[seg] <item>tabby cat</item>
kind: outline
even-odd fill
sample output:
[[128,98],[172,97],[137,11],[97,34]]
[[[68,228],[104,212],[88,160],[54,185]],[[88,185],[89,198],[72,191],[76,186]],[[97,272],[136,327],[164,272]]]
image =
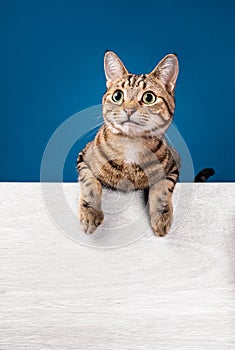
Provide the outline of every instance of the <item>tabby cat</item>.
[[104,62],[107,90],[102,100],[104,123],[93,141],[87,144],[83,151],[79,153],[77,161],[77,168],[79,172],[79,179],[81,188],[79,208],[79,215],[82,230],[86,233],[92,233],[102,222],[104,218],[101,205],[102,193],[102,186],[123,191],[142,190],[147,190],[149,211],[151,227],[156,235],[165,236],[169,230],[173,217],[172,194],[179,175],[179,157],[177,153],[166,141],[164,134],[172,121],[175,108],[174,91],[178,74],[178,60],[176,54],[170,54],[164,57],[151,73],[138,75],[129,73],[120,59],[114,52],[109,51],[105,53]]

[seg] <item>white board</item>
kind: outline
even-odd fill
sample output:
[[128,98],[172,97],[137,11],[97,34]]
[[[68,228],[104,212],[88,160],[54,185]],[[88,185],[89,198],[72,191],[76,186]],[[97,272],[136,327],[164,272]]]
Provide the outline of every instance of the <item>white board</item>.
[[[88,236],[81,233],[75,214],[79,189],[77,184],[50,185],[42,191],[39,183],[0,183],[1,208],[0,221],[0,350],[23,349],[126,350],[195,350],[214,350],[235,349],[235,184],[177,184],[175,196],[176,220],[171,232],[164,238],[155,237],[149,227],[148,220],[143,210],[143,197],[140,191],[126,196],[104,190],[105,224],[95,234]],[[72,219],[65,226],[61,225],[69,211]],[[65,194],[62,204],[60,191],[58,186],[62,187]]]

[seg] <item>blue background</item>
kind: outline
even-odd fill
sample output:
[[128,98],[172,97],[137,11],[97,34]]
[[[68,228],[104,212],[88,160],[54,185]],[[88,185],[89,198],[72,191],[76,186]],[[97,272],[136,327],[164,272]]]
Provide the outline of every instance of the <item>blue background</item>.
[[[69,117],[80,110],[100,103],[105,87],[103,68],[103,53],[108,49],[118,53],[130,71],[136,73],[147,73],[167,53],[177,53],[180,61],[180,73],[176,91],[177,107],[175,117],[175,122],[190,149],[196,172],[205,167],[214,167],[217,171],[212,181],[235,181],[235,146],[234,136],[235,120],[234,112],[235,52],[235,2],[229,1],[111,1],[42,0],[38,1],[18,0],[0,1],[0,38],[1,42],[0,71],[1,136],[0,140],[1,164],[0,181],[39,181],[41,158],[48,140],[57,127]],[[76,154],[85,140],[76,143],[67,159],[64,174],[64,181],[76,181],[75,162]]]

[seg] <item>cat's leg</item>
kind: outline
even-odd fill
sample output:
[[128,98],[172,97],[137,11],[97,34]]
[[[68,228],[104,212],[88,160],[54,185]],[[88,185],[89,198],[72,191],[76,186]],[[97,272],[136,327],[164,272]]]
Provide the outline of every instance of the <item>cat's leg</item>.
[[149,198],[148,196],[149,204],[150,220],[152,228],[154,232],[157,236],[165,236],[168,232],[170,228],[173,218],[173,213],[172,196],[175,185],[177,181],[178,177],[177,173],[173,173],[168,175],[149,188]]
[[82,159],[78,160],[79,179],[80,187],[80,192],[79,213],[79,217],[82,230],[86,233],[90,233],[94,232],[97,227],[103,222],[104,216],[101,207],[102,191],[102,187],[101,183],[97,180],[88,166]]

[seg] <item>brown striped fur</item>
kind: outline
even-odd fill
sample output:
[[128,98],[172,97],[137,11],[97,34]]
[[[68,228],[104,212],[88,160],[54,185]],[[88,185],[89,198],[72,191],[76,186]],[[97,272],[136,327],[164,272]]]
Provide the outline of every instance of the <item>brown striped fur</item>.
[[[101,224],[104,218],[101,205],[102,193],[102,185],[124,191],[148,189],[148,201],[151,225],[156,235],[163,236],[167,233],[170,227],[173,213],[172,202],[172,194],[179,175],[179,157],[177,153],[166,141],[164,135],[172,120],[175,107],[174,90],[178,72],[178,61],[176,55],[168,55],[161,61],[151,73],[139,75],[129,73],[116,54],[110,51],[105,54],[105,71],[107,82],[107,90],[103,98],[103,108],[104,124],[100,129],[93,141],[87,144],[83,151],[79,153],[77,165],[81,187],[81,192],[79,213],[81,225],[84,232],[91,233]],[[146,103],[152,99],[151,104]],[[151,94],[146,97],[146,93]]]

